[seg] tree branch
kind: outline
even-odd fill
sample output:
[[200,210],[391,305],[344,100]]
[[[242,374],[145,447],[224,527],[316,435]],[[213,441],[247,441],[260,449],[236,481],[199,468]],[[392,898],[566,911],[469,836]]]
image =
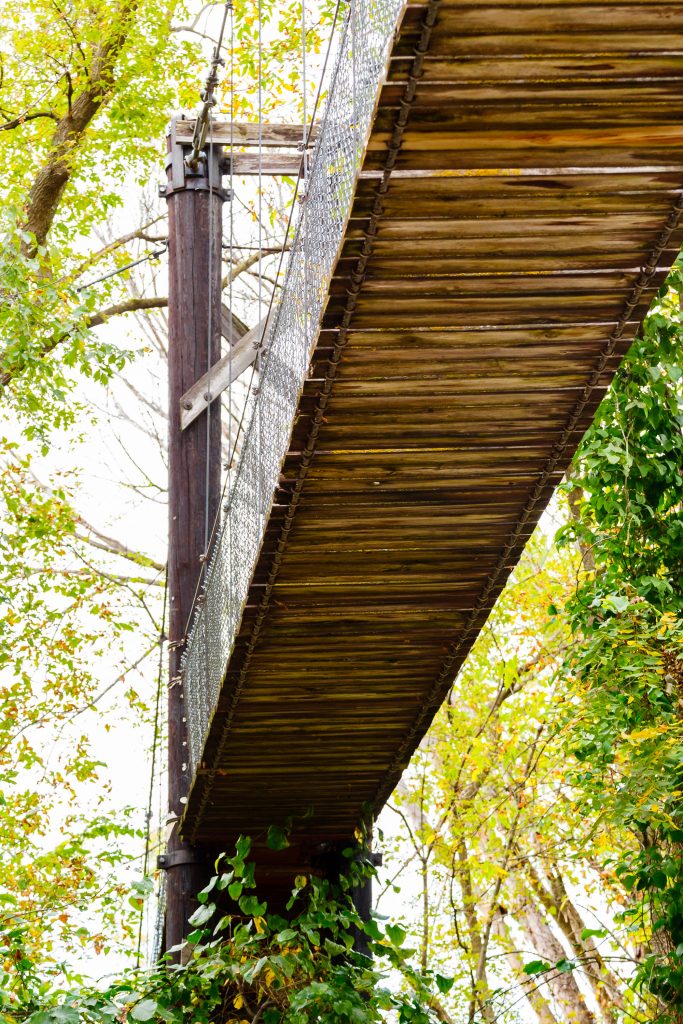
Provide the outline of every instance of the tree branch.
[[163,237],[157,236],[150,236],[146,235],[147,230],[166,216],[162,214],[149,221],[137,229],[112,241],[90,255],[74,270],[64,277],[60,279],[60,283],[70,282],[76,279],[97,262],[122,246],[134,240],[161,241]]
[[111,94],[116,63],[129,33],[139,0],[122,0],[112,19],[113,27],[93,53],[84,89],[72,100],[68,113],[59,119],[51,143],[51,149],[46,161],[35,177],[28,198],[24,228],[36,240],[25,247],[29,255],[34,255],[37,247],[44,243],[57,212],[65,188],[72,174],[74,155],[90,124]]
[[[160,296],[147,297],[141,296],[134,296],[99,311],[84,319],[84,327],[91,328],[100,326],[112,318],[130,312],[139,312],[155,309],[168,308],[168,297]],[[22,371],[23,367],[21,360],[9,365],[3,366],[3,353],[0,353],[0,389],[4,388]],[[255,253],[238,262],[223,280],[222,284],[223,288],[260,259],[261,254]],[[48,355],[69,337],[68,331],[63,334],[51,339],[43,345],[38,354],[43,357]]]
[[[168,297],[135,297],[106,308],[84,319],[84,325],[90,329],[102,325],[111,318],[129,312],[135,312],[168,307]],[[3,357],[4,353],[0,353],[0,389],[6,387],[24,368],[21,359],[3,367],[4,361]],[[39,352],[41,358],[48,355],[69,337],[70,332],[66,331],[44,343]]]
[[42,111],[37,113],[19,115],[13,119],[0,125],[0,131],[8,131],[16,128],[31,120],[42,118],[46,118],[51,119],[58,123],[60,118],[52,111]]
[[[108,307],[94,314],[86,320],[86,326],[92,328],[100,326],[113,317],[129,312],[137,312],[154,309],[166,308],[168,304],[168,297],[134,297]],[[58,339],[57,343],[63,339]]]
[[86,530],[87,534],[76,534],[78,539],[91,546],[128,560],[141,567],[154,569],[160,572],[164,571],[165,565],[157,562],[149,557],[128,547],[118,540],[105,534],[98,530],[83,518],[79,517],[78,522]]

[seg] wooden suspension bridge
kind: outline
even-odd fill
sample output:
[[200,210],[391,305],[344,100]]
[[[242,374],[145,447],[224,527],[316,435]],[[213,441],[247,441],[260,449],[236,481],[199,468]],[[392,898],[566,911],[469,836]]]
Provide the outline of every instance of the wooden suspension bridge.
[[[291,434],[202,753],[190,768],[181,830],[186,844],[223,847],[241,833],[258,835],[293,816],[293,862],[306,865],[325,844],[348,840],[365,811],[379,812],[432,720],[558,483],[683,240],[683,3],[654,0],[525,0],[409,0],[398,15],[320,325],[292,422]],[[200,376],[195,366],[173,392],[172,402]],[[229,128],[215,127],[214,140],[226,141]],[[276,152],[284,170],[291,157]]]

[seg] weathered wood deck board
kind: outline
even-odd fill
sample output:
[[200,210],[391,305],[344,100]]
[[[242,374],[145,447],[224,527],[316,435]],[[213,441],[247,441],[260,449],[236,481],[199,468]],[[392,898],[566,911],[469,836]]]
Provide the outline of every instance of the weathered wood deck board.
[[392,56],[317,344],[237,640],[184,821],[186,835],[219,843],[299,814],[303,862],[316,842],[349,837],[366,801],[380,808],[421,737],[509,575],[683,240],[673,213],[683,189],[683,2],[575,0],[442,0],[387,188],[378,204],[378,187],[429,3],[409,3]]

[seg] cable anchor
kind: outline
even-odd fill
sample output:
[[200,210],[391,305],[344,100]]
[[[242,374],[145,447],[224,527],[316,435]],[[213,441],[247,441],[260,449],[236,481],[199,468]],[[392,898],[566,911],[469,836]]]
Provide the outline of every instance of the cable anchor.
[[197,117],[193,135],[191,151],[185,159],[186,166],[196,173],[201,157],[202,151],[205,147],[211,109],[217,102],[214,93],[219,83],[218,68],[226,65],[221,55],[225,27],[228,13],[232,11],[232,0],[226,0],[220,32],[212,57],[209,73],[207,77],[204,89],[200,94],[202,105]]

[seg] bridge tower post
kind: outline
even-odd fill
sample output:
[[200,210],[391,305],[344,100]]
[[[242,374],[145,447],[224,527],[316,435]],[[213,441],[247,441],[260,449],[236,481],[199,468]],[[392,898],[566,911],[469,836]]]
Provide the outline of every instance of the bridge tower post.
[[214,401],[187,429],[181,430],[180,397],[219,360],[221,352],[221,279],[222,207],[226,194],[222,188],[223,149],[218,145],[207,145],[196,162],[188,163],[189,145],[176,141],[176,118],[172,120],[168,137],[167,184],[163,189],[169,209],[168,401],[169,540],[168,561],[169,633],[168,743],[168,825],[171,829],[165,854],[158,860],[166,872],[165,950],[180,944],[190,929],[187,922],[196,906],[195,895],[206,883],[207,870],[200,849],[180,840],[179,827],[192,776],[188,724],[181,664],[215,517],[219,509],[221,476],[221,432],[220,401]]

